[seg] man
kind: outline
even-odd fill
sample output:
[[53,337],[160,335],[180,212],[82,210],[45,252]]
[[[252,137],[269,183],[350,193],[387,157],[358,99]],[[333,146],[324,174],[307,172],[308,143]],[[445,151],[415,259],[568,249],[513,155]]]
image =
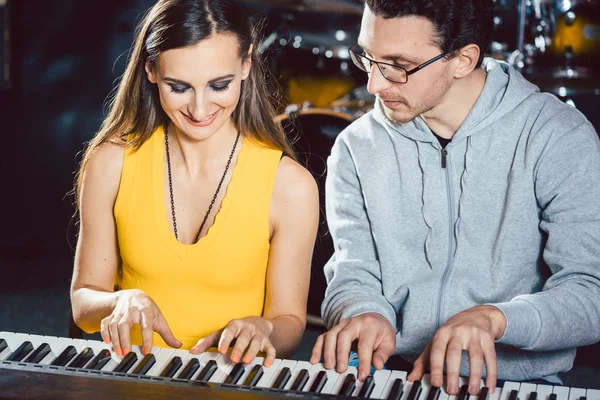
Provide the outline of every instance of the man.
[[542,380],[559,384],[557,373],[571,368],[577,347],[600,341],[600,156],[598,136],[583,115],[549,94],[543,94],[507,64],[483,57],[493,29],[493,0],[366,0],[358,45],[351,50],[354,62],[369,75],[368,90],[377,96],[375,109],[348,127],[338,138],[330,156],[326,189],[328,221],[336,252],[325,268],[328,286],[321,313],[331,330],[318,338],[310,362],[317,363],[323,355],[325,367],[346,371],[352,343],[357,343],[360,381],[367,376],[371,363],[379,370],[393,353],[415,364],[408,380],[417,380],[430,370],[433,386],[442,386],[445,372],[449,394],[457,394],[460,376],[469,376],[469,392],[477,395],[482,376],[488,388],[494,389],[498,380]]

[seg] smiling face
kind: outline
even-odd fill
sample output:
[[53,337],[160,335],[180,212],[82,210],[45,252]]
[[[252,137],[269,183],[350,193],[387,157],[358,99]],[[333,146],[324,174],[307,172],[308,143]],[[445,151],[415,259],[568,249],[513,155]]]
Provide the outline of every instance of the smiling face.
[[210,36],[193,46],[172,49],[160,54],[154,65],[146,63],[146,70],[149,80],[157,85],[162,108],[181,133],[192,140],[203,140],[222,130],[233,129],[232,115],[240,98],[242,80],[246,79],[250,71],[250,61],[243,62],[239,54],[239,41],[235,35],[223,33]]
[[[367,57],[379,61],[399,66],[408,71],[437,56],[443,52],[435,42],[435,33],[433,24],[425,18],[413,16],[386,19],[373,13],[368,6],[365,6],[359,39],[359,44],[366,52]],[[390,120],[400,123],[405,123],[420,115],[430,113],[443,99],[452,83],[451,62],[441,59],[408,76],[408,82],[404,84],[393,83],[384,78],[374,63],[369,73],[368,91],[380,98],[383,111]]]

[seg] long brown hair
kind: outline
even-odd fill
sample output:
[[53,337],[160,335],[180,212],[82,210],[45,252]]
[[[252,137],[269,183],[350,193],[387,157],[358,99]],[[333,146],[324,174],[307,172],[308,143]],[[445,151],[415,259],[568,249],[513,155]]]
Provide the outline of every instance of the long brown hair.
[[[253,23],[237,0],[159,0],[146,14],[136,29],[136,36],[125,71],[118,86],[109,99],[107,115],[95,137],[88,143],[76,178],[75,193],[78,205],[83,174],[91,156],[102,143],[110,142],[137,149],[150,137],[157,127],[168,122],[168,118],[161,107],[157,89],[146,77],[145,65],[148,60],[154,64],[159,55],[167,50],[194,45],[215,33],[234,33],[239,40],[239,54],[244,62],[250,57],[252,65],[250,74],[243,84],[239,103],[232,116],[236,128],[243,134],[257,140],[266,146],[282,150],[284,154],[296,160],[296,156],[280,124],[274,121],[275,111],[267,82],[267,72],[263,66],[258,50],[259,34],[257,24]],[[251,44],[254,48],[249,55]]]

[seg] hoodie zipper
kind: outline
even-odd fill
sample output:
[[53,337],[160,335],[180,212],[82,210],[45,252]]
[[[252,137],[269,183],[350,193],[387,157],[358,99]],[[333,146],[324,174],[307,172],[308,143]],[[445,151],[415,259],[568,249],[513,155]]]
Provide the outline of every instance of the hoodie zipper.
[[444,294],[446,287],[448,277],[453,264],[456,244],[453,227],[454,223],[454,204],[452,176],[451,165],[448,161],[448,151],[444,148],[441,153],[442,156],[441,161],[442,167],[445,171],[448,206],[449,228],[449,247],[447,263],[440,284],[440,290],[438,290],[437,313],[436,330],[443,326],[442,313],[444,302]]

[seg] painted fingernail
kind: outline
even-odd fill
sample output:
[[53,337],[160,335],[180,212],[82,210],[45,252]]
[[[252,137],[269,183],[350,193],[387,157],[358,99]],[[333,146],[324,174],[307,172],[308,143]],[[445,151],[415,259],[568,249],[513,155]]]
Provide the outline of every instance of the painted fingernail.
[[130,351],[129,349],[125,348],[123,350],[123,355],[126,356]]
[[110,342],[110,339],[108,338],[104,338],[104,342],[107,344],[111,343]]
[[122,351],[120,347],[116,347],[115,349],[115,353],[119,356],[123,355],[122,354]]

